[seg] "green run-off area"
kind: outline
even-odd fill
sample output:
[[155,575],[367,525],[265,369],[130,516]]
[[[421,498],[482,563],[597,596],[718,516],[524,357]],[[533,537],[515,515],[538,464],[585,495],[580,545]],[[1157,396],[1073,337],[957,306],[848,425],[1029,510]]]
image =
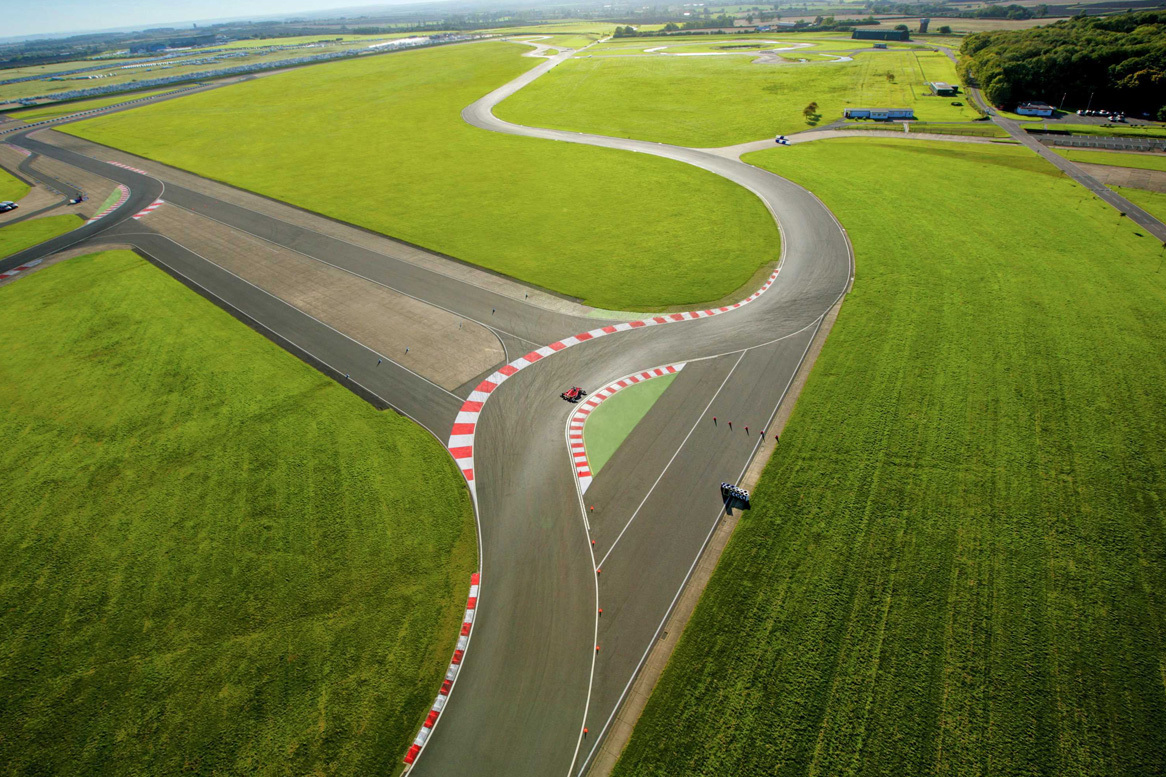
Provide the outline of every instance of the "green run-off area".
[[0,258],[6,257],[34,246],[84,225],[84,221],[79,215],[65,215],[44,217],[20,222],[0,227]]
[[69,260],[0,287],[0,464],[5,474],[0,516],[0,758],[5,774],[133,775],[192,774],[388,774],[394,771],[430,705],[453,647],[477,553],[469,495],[447,453],[428,433],[393,412],[379,412],[131,253],[115,252]]
[[520,44],[492,42],[405,52],[300,69],[68,126],[70,132],[372,229],[609,309],[646,309],[716,300],[743,286],[758,269],[780,254],[778,231],[764,205],[748,191],[715,175],[684,164],[647,155],[501,134],[475,128],[462,121],[460,110],[543,60],[520,56],[531,48]]
[[[880,107],[913,108],[921,121],[965,121],[979,117],[962,97],[930,97],[926,81],[958,82],[953,64],[939,52],[890,51],[858,54],[851,62],[753,64],[750,57],[723,56],[683,57],[657,55],[569,59],[500,104],[495,111],[499,117],[515,123],[699,147],[725,146],[823,126],[843,118],[843,109]],[[813,49],[781,53],[792,57]],[[818,106],[808,118],[805,112],[811,104]]]
[[814,190],[847,228],[856,252],[857,278],[760,483],[617,768],[615,775],[1150,775],[1166,771],[1166,532],[1166,271],[1160,273],[1162,245],[1024,148],[845,138],[762,152],[746,158]]
[[676,377],[674,373],[639,382],[622,389],[599,404],[587,418],[584,428],[584,443],[592,474],[598,473],[638,423],[651,408]]

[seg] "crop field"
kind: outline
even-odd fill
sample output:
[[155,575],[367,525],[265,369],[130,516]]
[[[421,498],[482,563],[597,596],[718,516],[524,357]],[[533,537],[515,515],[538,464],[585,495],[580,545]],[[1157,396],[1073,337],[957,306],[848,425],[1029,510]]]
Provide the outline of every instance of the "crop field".
[[139,92],[128,92],[109,97],[51,104],[13,112],[8,115],[26,122],[33,122],[60,117],[83,111],[95,109],[174,91],[173,87]]
[[221,45],[208,47],[214,49],[239,49],[278,46],[290,46],[317,43],[358,43],[363,42],[372,43],[382,40],[413,36],[418,33],[401,33],[361,35],[324,33],[317,35],[247,39],[234,41]]
[[[243,41],[257,45],[240,47],[240,55],[211,62],[201,61],[217,53],[192,52],[190,56],[167,60],[144,60],[110,63],[108,68],[90,73],[62,77],[62,80],[40,80],[0,86],[0,102],[28,97],[52,97],[58,93],[101,86],[125,85],[127,89],[137,82],[164,77],[183,76],[244,65],[276,63],[296,57],[365,48],[364,42],[331,42],[308,48],[288,48],[272,50],[266,47],[283,45],[273,40],[261,41]],[[372,36],[371,40],[385,39],[392,36]],[[102,63],[84,62],[83,67]]]
[[[753,154],[745,159],[812,188],[848,228],[857,256],[857,280],[744,515],[614,774],[619,775],[1148,775],[1166,772],[1166,698],[1162,681],[1166,577],[1166,287],[1161,244],[1023,147],[842,138]],[[874,191],[894,192],[881,208],[871,204]]]
[[1074,162],[1161,171],[1166,172],[1166,154],[1144,154],[1083,150],[1067,148],[1054,148],[1056,153]]
[[492,133],[469,126],[460,117],[461,108],[541,61],[521,56],[529,47],[512,43],[490,42],[399,53],[357,61],[318,65],[68,126],[69,132],[348,221],[610,309],[641,309],[716,300],[746,283],[756,269],[779,256],[779,235],[765,207],[749,192],[714,175],[672,161],[641,155]]
[[85,220],[76,215],[59,215],[39,218],[7,225],[0,227],[0,259],[9,256],[82,226]]
[[[753,64],[745,57],[600,57],[568,60],[499,105],[496,114],[511,122],[699,147],[716,147],[805,130],[841,119],[845,107],[913,107],[921,121],[955,121],[975,119],[979,115],[960,98],[930,96],[924,82],[932,80],[957,81],[952,63],[941,53],[889,51],[858,55],[852,62],[797,64]],[[818,109],[811,120],[803,112],[812,102]]]
[[1112,189],[1160,220],[1166,222],[1166,193],[1130,187],[1112,186]]
[[28,193],[29,187],[21,181],[8,173],[4,170],[0,168],[0,201],[18,201]]
[[453,647],[470,576],[477,562],[470,500],[448,454],[428,433],[393,412],[379,412],[131,253],[112,252],[69,260],[30,275],[0,289],[0,462],[6,475],[0,505],[0,758],[7,774],[133,775],[196,774],[388,774],[393,772],[432,700]]

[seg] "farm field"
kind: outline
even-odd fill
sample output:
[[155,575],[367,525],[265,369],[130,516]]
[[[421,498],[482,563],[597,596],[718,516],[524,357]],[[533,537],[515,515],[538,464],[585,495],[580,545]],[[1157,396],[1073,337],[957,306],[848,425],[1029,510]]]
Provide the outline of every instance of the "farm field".
[[584,443],[592,473],[598,473],[638,423],[675,379],[676,374],[669,374],[634,384],[619,391],[604,401],[588,416],[584,425]]
[[0,168],[0,201],[18,201],[28,193],[29,189],[27,185],[4,170]]
[[[219,59],[213,62],[199,61],[219,54],[213,53],[192,52],[190,56],[162,61],[143,60],[136,62],[110,64],[109,69],[68,77],[58,81],[40,80],[0,86],[0,101],[32,97],[52,97],[59,93],[101,86],[124,85],[127,89],[137,82],[166,77],[184,76],[243,65],[276,63],[297,57],[364,48],[363,42],[332,42],[309,48],[269,49],[274,45],[284,45],[268,41],[244,41],[261,45],[240,47],[239,56]],[[383,39],[389,36],[373,36],[373,39]],[[103,76],[91,79],[85,76]],[[88,66],[96,63],[82,63]]]
[[[306,68],[68,126],[67,131],[372,229],[612,310],[642,309],[719,299],[748,281],[756,269],[779,256],[779,235],[765,207],[747,191],[710,173],[664,159],[488,132],[464,124],[459,111],[477,98],[541,61],[519,55],[530,49],[520,44],[490,42],[423,50]],[[306,105],[328,105],[328,111],[304,111]],[[570,196],[547,196],[550,187]]]
[[1166,153],[1157,155],[1083,150],[1067,148],[1054,148],[1055,153],[1075,162],[1150,170],[1166,171]]
[[174,87],[137,92],[125,92],[114,96],[101,98],[53,104],[12,112],[9,115],[29,123],[44,120],[56,118],[87,110],[102,108],[113,105],[165,93],[170,91],[174,91]]
[[130,252],[110,252],[57,263],[0,289],[0,461],[7,475],[0,512],[0,603],[0,757],[7,773],[80,775],[392,773],[432,700],[452,649],[477,555],[470,499],[447,453],[428,433],[394,413],[376,410]]
[[0,259],[9,256],[82,226],[85,222],[78,215],[69,215],[49,216],[16,223],[0,227]]
[[1166,221],[1166,193],[1153,191],[1131,187],[1113,186],[1112,189],[1160,220]]
[[[960,99],[928,96],[926,80],[956,81],[953,65],[940,53],[889,51],[855,57],[853,62],[773,65],[753,64],[745,57],[670,57],[588,58],[568,60],[500,104],[494,113],[516,123],[700,147],[722,146],[813,128],[841,119],[845,107],[915,107],[917,117],[926,121],[955,121],[976,119],[978,114]],[[802,112],[811,102],[818,105],[818,120],[811,125]]]
[[[1166,702],[1162,682],[1166,577],[1166,417],[1166,274],[1160,274],[1161,245],[1024,148],[841,138],[749,155],[747,160],[812,188],[838,216],[854,242],[858,276],[774,455],[614,773],[620,777],[689,774],[989,774],[1154,774],[1166,771]],[[870,192],[894,190],[894,207],[871,208]],[[934,223],[959,224],[936,240]]]

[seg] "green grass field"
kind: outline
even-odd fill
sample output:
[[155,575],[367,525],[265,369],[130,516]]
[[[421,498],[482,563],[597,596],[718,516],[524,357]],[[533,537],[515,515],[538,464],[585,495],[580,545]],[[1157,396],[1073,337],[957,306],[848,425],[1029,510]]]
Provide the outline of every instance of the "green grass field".
[[422,50],[305,68],[69,126],[67,131],[376,230],[609,309],[642,309],[703,302],[729,294],[779,254],[778,233],[762,203],[745,190],[714,175],[683,164],[650,156],[491,133],[469,126],[460,117],[461,108],[541,61],[520,56],[531,49],[521,44],[490,42]]
[[1151,125],[1119,125],[1109,126],[1074,124],[1052,123],[1050,129],[1067,130],[1073,135],[1106,136],[1140,137],[1145,138],[1166,138],[1166,125],[1161,124]]
[[435,693],[454,645],[477,550],[470,501],[448,453],[428,433],[394,413],[374,409],[128,251],[64,261],[0,289],[0,465],[5,473],[0,521],[0,757],[6,774],[134,775],[191,774],[390,774],[396,770]]
[[813,189],[847,227],[856,252],[857,279],[752,499],[614,774],[619,775],[1150,775],[1166,771],[1166,631],[1166,415],[1166,280],[1160,244],[1024,148],[841,138],[749,155],[745,158]]
[[1055,153],[1075,162],[1150,170],[1166,171],[1166,154],[1157,155],[1083,150],[1064,148],[1054,148]]
[[1166,222],[1166,193],[1146,190],[1132,187],[1112,186],[1112,189],[1160,220]]
[[675,373],[637,383],[621,390],[602,402],[587,418],[584,427],[584,443],[592,473],[598,473],[638,423],[675,379]]
[[29,187],[21,181],[8,173],[4,170],[0,168],[0,201],[18,201],[26,195],[29,191]]
[[0,227],[0,258],[7,257],[84,225],[84,219],[75,215],[61,215],[34,219]]
[[101,108],[164,93],[174,89],[168,88],[129,93],[122,93],[112,97],[53,104],[14,112],[9,115],[27,122],[33,122],[60,117],[87,110]]
[[[770,65],[753,65],[747,57],[599,57],[568,60],[499,105],[496,114],[517,123],[701,147],[723,146],[806,129],[841,119],[845,107],[913,107],[921,121],[967,121],[979,115],[969,105],[952,106],[953,99],[929,96],[924,82],[931,80],[957,81],[952,64],[941,54],[929,52],[890,51],[856,57],[853,62]],[[812,102],[817,103],[820,120],[810,126],[802,112]]]

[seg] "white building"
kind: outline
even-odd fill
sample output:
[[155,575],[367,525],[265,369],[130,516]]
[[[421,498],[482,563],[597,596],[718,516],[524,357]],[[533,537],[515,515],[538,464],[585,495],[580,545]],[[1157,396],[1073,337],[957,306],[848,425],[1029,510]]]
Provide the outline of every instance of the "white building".
[[1054,109],[1048,104],[1041,102],[1025,102],[1019,104],[1015,113],[1022,115],[1047,117],[1054,113]]

